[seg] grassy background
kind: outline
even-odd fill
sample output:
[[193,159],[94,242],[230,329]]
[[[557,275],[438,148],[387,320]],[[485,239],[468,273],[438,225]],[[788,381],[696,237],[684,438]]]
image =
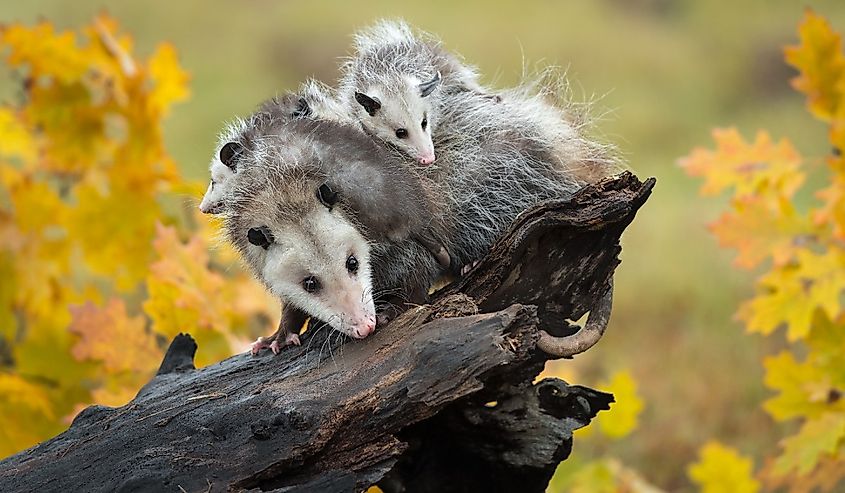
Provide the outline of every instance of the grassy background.
[[[683,470],[704,440],[721,439],[759,460],[777,444],[778,427],[758,407],[765,395],[759,358],[777,344],[746,335],[731,317],[739,301],[750,293],[752,276],[731,268],[731,252],[720,251],[704,224],[715,218],[724,202],[697,197],[697,182],[684,176],[675,161],[695,145],[710,144],[709,129],[734,124],[749,138],[757,128],[767,128],[776,136],[790,136],[804,154],[816,158],[828,151],[823,127],[803,112],[803,99],[787,85],[792,72],[782,61],[781,47],[795,41],[795,27],[806,4],[828,17],[838,30],[845,30],[845,2],[700,1],[642,0],[500,2],[480,1],[371,2],[353,6],[350,2],[220,1],[195,0],[136,2],[38,0],[0,3],[0,22],[31,22],[44,17],[62,27],[80,26],[105,7],[136,38],[138,53],[149,54],[157,41],[172,40],[193,77],[191,101],[176,108],[166,126],[167,143],[188,177],[203,180],[215,137],[224,120],[250,112],[258,102],[313,75],[329,83],[336,79],[338,58],[347,53],[351,32],[379,17],[402,17],[418,27],[437,33],[447,45],[480,67],[486,82],[505,87],[519,79],[524,64],[546,63],[567,67],[578,98],[595,101],[598,134],[618,144],[630,167],[643,177],[657,176],[658,188],[624,238],[623,264],[618,270],[614,316],[607,336],[597,347],[569,364],[579,383],[593,384],[618,369],[631,368],[647,404],[639,429],[622,441],[585,440],[576,442],[575,462],[608,453],[619,457],[659,486],[675,491],[689,489]],[[14,99],[15,87],[6,71],[0,74],[0,96]]]

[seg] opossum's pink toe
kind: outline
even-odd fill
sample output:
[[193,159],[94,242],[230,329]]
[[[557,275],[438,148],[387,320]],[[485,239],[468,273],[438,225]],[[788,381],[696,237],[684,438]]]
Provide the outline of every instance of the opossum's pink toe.
[[251,354],[254,356],[258,354],[260,350],[266,348],[271,347],[271,345],[267,343],[267,339],[263,337],[259,337],[256,341],[251,344]]
[[463,276],[470,272],[473,268],[477,266],[479,262],[478,259],[470,264],[467,264],[462,267],[461,272],[461,276]]
[[286,341],[286,345],[294,345],[299,346],[302,344],[298,335],[293,333],[288,333],[285,340]]
[[280,353],[281,349],[280,345],[278,341],[279,340],[274,340],[269,346],[274,355],[278,355]]

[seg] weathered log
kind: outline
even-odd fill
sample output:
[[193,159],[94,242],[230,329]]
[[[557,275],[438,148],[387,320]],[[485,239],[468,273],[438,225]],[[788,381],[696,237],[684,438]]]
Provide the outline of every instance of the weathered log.
[[327,330],[311,329],[303,335],[303,347],[285,349],[280,356],[241,354],[199,370],[192,363],[197,344],[187,334],[175,337],[155,378],[128,404],[119,408],[91,406],[79,414],[65,433],[0,462],[0,491],[223,491],[227,490],[304,491],[359,491],[377,483],[386,492],[465,491],[543,491],[557,464],[570,454],[573,430],[586,425],[599,410],[607,409],[613,396],[551,378],[533,384],[549,355],[537,347],[544,330],[553,336],[570,336],[579,329],[569,321],[578,319],[608,297],[613,272],[618,263],[619,237],[650,193],[654,179],[642,183],[629,173],[580,191],[572,200],[546,203],[523,213],[470,274],[435,294],[430,305],[412,308],[365,340],[346,342]]

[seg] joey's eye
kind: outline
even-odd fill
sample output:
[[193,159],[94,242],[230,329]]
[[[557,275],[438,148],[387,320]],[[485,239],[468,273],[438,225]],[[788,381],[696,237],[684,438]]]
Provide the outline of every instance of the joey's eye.
[[302,284],[303,289],[308,293],[314,293],[318,292],[321,288],[321,284],[319,280],[314,276],[310,276],[303,279]]
[[324,183],[318,188],[317,193],[318,200],[331,211],[333,205],[337,202],[338,196],[337,192],[332,189],[328,184]]
[[357,272],[359,267],[359,263],[357,259],[354,255],[351,255],[347,258],[346,263],[346,267],[349,272],[353,274]]
[[421,124],[421,128],[425,131],[428,125],[427,117],[423,117]]
[[404,128],[400,128],[395,131],[396,138],[403,139],[408,136],[408,130]]
[[248,240],[251,244],[262,247],[266,250],[274,240],[273,235],[266,226],[264,226],[257,228],[249,228],[247,236]]
[[237,162],[242,154],[244,149],[239,143],[233,142],[229,142],[222,147],[219,153],[219,158],[222,163],[234,171],[236,170]]

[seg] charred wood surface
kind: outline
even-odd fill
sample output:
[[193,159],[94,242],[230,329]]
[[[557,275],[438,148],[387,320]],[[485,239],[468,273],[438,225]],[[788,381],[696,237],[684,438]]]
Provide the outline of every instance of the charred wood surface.
[[533,382],[550,356],[536,346],[543,330],[556,337],[579,331],[573,323],[608,295],[620,248],[619,237],[650,193],[655,181],[642,182],[628,173],[580,191],[572,200],[544,203],[522,214],[469,275],[434,294],[430,305],[412,308],[365,340],[344,342],[327,330],[306,331],[301,347],[286,348],[280,356],[240,354],[200,370],[192,362],[197,346],[188,334],[175,337],[157,374],[128,405],[118,408],[91,406],[80,413],[65,433],[0,462],[0,491],[360,491],[377,483],[385,492],[472,491],[543,491],[558,464],[570,454],[573,430],[586,425],[601,410],[610,408],[612,395],[552,379]]

